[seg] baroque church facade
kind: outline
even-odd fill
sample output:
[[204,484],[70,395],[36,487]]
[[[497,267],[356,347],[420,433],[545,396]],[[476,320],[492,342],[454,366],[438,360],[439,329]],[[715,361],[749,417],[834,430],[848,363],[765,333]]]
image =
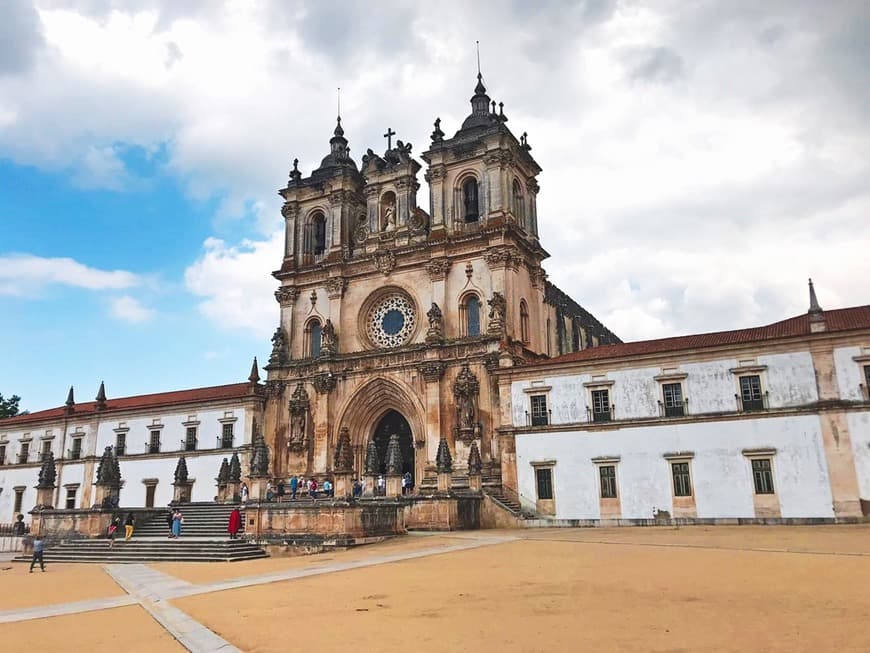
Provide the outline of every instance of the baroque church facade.
[[[591,314],[547,280],[542,264],[548,255],[539,238],[537,165],[525,134],[515,137],[478,76],[467,118],[450,138],[436,118],[428,149],[420,155],[429,187],[428,207],[417,206],[421,164],[390,129],[383,154],[368,150],[359,164],[351,158],[340,116],[321,164],[306,177],[295,162],[283,189],[284,252],[274,271],[278,320],[263,381],[256,358],[247,382],[122,398],[108,397],[102,384],[94,401],[76,402],[72,388],[64,406],[0,420],[0,525],[28,513],[59,532],[104,533],[114,505],[155,511],[171,501],[236,501],[241,482],[251,483],[245,521],[259,536],[307,532],[370,535],[373,527],[395,533],[410,528],[455,528],[460,514],[465,527],[553,524],[649,523],[656,520],[861,520],[870,515],[870,305],[822,311],[811,284],[808,313],[751,329],[623,343]],[[332,505],[264,502],[266,483],[294,476],[337,481]],[[365,497],[350,501],[350,478],[367,478]],[[370,496],[378,475],[387,474],[387,498]],[[404,475],[412,477],[413,496],[398,500]]]
[[539,168],[524,133],[519,139],[509,130],[503,108],[497,111],[479,75],[468,116],[453,137],[447,137],[436,119],[429,149],[421,154],[430,191],[427,211],[417,205],[419,163],[411,156],[412,145],[392,140],[393,130],[387,130],[387,150],[380,155],[368,149],[359,168],[350,155],[340,116],[321,165],[305,177],[295,162],[286,187],[281,190],[285,228],[284,257],[274,275],[281,283],[275,295],[281,309],[267,370],[264,433],[274,456],[275,474],[327,474],[333,469],[339,440],[345,433],[352,449],[354,470],[363,471],[368,441],[375,440],[382,469],[390,435],[399,434],[404,471],[418,484],[434,483],[436,455],[442,438],[453,453],[458,473],[476,448],[488,483],[498,484],[510,457],[496,436],[500,398],[491,373],[500,366],[543,360],[548,356],[620,341],[598,321],[549,282],[541,264],[548,255],[539,242],[537,202]]

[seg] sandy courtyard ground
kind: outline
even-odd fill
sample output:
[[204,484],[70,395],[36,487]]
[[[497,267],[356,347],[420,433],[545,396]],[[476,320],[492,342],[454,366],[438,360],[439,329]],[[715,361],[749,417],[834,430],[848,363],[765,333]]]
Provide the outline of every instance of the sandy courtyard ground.
[[[715,527],[527,530],[415,535],[348,551],[296,558],[276,558],[240,563],[152,565],[158,570],[197,584],[204,593],[170,602],[243,651],[333,650],[492,651],[738,651],[870,651],[870,525],[805,527]],[[182,651],[182,647],[139,605],[0,625],[2,650]],[[27,574],[26,565],[0,572],[0,610],[125,594],[98,565],[51,565],[48,573]],[[316,568],[324,574],[214,592],[209,582]],[[445,553],[334,572],[330,566],[406,553],[420,553],[429,548]],[[446,549],[495,537],[514,539],[460,551]]]
[[[517,535],[531,539],[420,559],[184,599],[175,604],[245,651],[366,649],[436,651],[870,651],[870,555],[843,555],[842,551],[867,552],[868,528],[822,527],[801,529],[740,527],[711,529],[640,529],[527,531]],[[782,543],[828,554],[780,553],[698,547],[786,548]],[[600,544],[583,542],[587,537],[639,544]]]

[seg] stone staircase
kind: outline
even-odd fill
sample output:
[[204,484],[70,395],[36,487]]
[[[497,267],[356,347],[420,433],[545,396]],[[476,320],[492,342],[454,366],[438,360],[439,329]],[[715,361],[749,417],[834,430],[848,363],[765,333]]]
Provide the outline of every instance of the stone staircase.
[[[194,503],[179,505],[184,517],[181,537],[177,539],[168,539],[169,529],[165,515],[158,515],[143,523],[137,524],[133,538],[129,541],[124,541],[124,530],[122,525],[112,548],[107,538],[66,540],[46,547],[44,557],[46,563],[58,562],[129,563],[181,561],[186,562],[237,561],[267,557],[267,553],[257,545],[241,539],[230,540],[226,531],[230,513],[234,506],[209,503]],[[22,555],[13,559],[19,562],[29,562],[31,557]],[[244,534],[244,512],[240,535]]]
[[524,519],[533,517],[535,515],[524,509],[518,501],[504,492],[503,488],[499,487],[497,488],[486,488],[485,492],[489,496],[497,503],[517,517]]

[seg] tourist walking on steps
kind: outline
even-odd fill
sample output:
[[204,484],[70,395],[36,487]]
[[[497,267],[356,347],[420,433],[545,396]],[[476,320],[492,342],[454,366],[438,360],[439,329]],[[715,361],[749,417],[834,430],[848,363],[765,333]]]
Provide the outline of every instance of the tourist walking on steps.
[[33,543],[33,550],[32,559],[29,572],[32,573],[34,565],[38,562],[43,573],[45,571],[45,567],[43,558],[44,550],[44,541],[42,535],[37,535]]
[[110,543],[108,547],[113,548],[117,530],[120,525],[120,520],[118,517],[114,517],[107,530],[107,537]]
[[167,527],[171,538],[173,523],[174,510],[171,505],[168,509],[166,517]]
[[178,539],[181,534],[183,520],[183,516],[180,510],[176,508],[173,514],[172,521],[172,533],[169,538]]
[[129,541],[133,535],[134,530],[135,520],[132,512],[128,512],[126,517],[125,524],[125,541]]
[[299,486],[299,479],[295,474],[291,477],[290,481],[291,501],[296,499]]
[[237,506],[230,513],[228,528],[230,539],[236,539],[241,526],[241,514]]
[[284,480],[279,478],[276,489],[277,495],[277,499],[279,502],[284,500],[285,492],[286,492],[285,487]]

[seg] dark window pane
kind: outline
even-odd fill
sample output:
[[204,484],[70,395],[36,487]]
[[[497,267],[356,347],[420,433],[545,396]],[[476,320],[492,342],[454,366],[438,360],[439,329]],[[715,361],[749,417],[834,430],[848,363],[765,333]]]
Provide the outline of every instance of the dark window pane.
[[615,466],[611,465],[603,465],[599,467],[601,491],[601,498],[617,498],[617,491],[615,471]]
[[322,215],[317,215],[314,220],[314,245],[313,249],[315,255],[321,255],[325,252],[326,238],[326,229],[325,220]]
[[310,328],[310,349],[311,357],[317,357],[320,355],[322,338],[322,328],[319,322],[313,322]]
[[478,194],[478,185],[475,179],[470,179],[463,184],[463,186],[464,220],[467,223],[479,221]]
[[662,384],[663,392],[665,416],[683,416],[684,412],[684,404],[682,394],[681,383]]
[[531,420],[532,426],[544,425],[548,424],[548,417],[547,400],[546,395],[534,395],[530,397],[531,405]]
[[753,459],[752,466],[755,491],[758,494],[774,494],[774,488],[772,474],[772,468],[770,459]]
[[609,397],[609,392],[606,388],[602,390],[593,390],[591,394],[592,398],[593,421],[608,421],[611,419],[611,415]]
[[480,336],[480,303],[476,296],[470,296],[466,302],[466,334],[469,336]]
[[761,410],[764,408],[761,390],[760,377],[757,375],[746,376],[740,377],[741,398],[743,409],[747,411],[754,410]]
[[547,468],[539,468],[535,470],[537,485],[537,498],[540,500],[550,500],[553,498],[551,469]]
[[233,423],[226,423],[222,425],[222,435],[221,444],[222,448],[231,448],[233,445],[234,427]]
[[674,486],[674,496],[692,496],[689,469],[689,465],[686,461],[680,463],[672,463],[672,470]]

